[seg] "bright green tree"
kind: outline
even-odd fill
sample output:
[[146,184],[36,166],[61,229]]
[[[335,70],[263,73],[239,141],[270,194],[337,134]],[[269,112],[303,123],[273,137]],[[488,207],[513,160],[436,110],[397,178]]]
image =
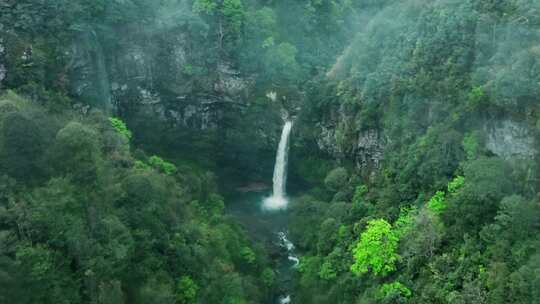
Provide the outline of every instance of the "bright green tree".
[[385,275],[397,269],[395,265],[399,258],[397,251],[399,238],[392,230],[392,225],[383,219],[369,220],[366,230],[361,235],[360,240],[353,249],[353,253],[355,262],[351,267],[351,271],[356,274],[366,273],[370,270],[377,275]]
[[435,213],[435,214],[439,214],[443,212],[446,208],[447,206],[445,200],[445,193],[442,191],[437,191],[433,197],[429,200],[428,205],[428,209]]
[[120,134],[124,136],[128,139],[131,139],[132,135],[132,132],[128,129],[126,125],[121,119],[114,117],[110,117],[109,120],[110,123],[113,128]]

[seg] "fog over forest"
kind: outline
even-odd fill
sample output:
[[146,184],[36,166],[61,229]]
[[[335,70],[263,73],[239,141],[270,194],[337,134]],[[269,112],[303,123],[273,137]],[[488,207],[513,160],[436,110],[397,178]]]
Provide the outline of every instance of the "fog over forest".
[[0,304],[535,304],[540,296],[540,0],[0,0]]

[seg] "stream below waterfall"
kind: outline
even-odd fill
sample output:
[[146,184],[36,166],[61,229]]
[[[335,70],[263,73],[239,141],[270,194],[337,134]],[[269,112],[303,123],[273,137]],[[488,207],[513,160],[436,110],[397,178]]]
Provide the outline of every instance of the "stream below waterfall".
[[276,155],[273,177],[273,190],[271,196],[263,197],[258,193],[248,192],[243,195],[237,195],[229,201],[228,212],[244,224],[250,235],[254,240],[264,244],[274,263],[277,281],[277,290],[269,303],[286,304],[291,303],[291,294],[292,276],[295,269],[299,264],[299,259],[295,254],[295,248],[293,244],[288,238],[286,209],[288,204],[288,199],[286,195],[287,171],[287,166],[289,147],[289,139],[294,121],[288,120],[288,113],[284,118],[284,122]]
[[237,219],[246,229],[250,237],[255,241],[263,244],[273,262],[276,275],[277,285],[277,289],[273,298],[268,304],[282,304],[291,303],[291,289],[294,272],[299,263],[299,257],[295,255],[295,249],[293,244],[288,238],[287,229],[288,215],[286,210],[269,212],[263,210],[263,203],[265,196],[260,193],[235,193],[227,198],[227,213]]

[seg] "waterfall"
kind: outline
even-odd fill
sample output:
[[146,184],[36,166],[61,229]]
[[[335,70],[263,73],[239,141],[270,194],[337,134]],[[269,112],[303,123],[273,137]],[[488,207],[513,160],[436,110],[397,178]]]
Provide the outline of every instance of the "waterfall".
[[[282,210],[286,208],[288,203],[286,196],[287,163],[289,144],[289,138],[293,126],[293,122],[288,117],[287,113],[285,113],[285,120],[282,131],[281,136],[276,155],[273,177],[273,191],[272,195],[264,200],[263,205],[263,210]],[[293,243],[289,241],[285,232],[282,231],[277,234],[278,236],[279,245],[285,250],[287,254],[288,268],[297,268],[300,262],[299,258],[294,255],[294,247]],[[291,304],[290,288],[286,288],[286,293],[279,297],[277,303],[280,304]],[[275,101],[276,97],[275,93],[272,92],[267,95],[271,100]],[[291,278],[288,278],[287,273],[281,274],[285,276],[284,281],[285,283]]]
[[264,209],[269,210],[276,210],[285,209],[288,202],[285,196],[286,181],[287,173],[288,141],[293,124],[293,122],[287,119],[283,127],[277,152],[273,178],[273,192],[272,196],[265,199],[263,206]]

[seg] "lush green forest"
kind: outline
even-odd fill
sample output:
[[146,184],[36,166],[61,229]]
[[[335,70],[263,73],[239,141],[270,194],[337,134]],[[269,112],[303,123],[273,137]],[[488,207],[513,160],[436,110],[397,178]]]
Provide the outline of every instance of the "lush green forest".
[[[121,304],[142,303],[274,304],[373,303],[539,303],[540,294],[540,20],[540,1],[532,0],[85,0],[0,0],[0,304],[63,303]],[[288,209],[274,212],[286,218],[286,231],[300,261],[284,271],[279,261],[288,258],[247,219],[233,213],[239,192],[253,192],[261,201],[269,193],[284,119],[293,121],[288,158]],[[271,222],[263,211],[247,216]]]

